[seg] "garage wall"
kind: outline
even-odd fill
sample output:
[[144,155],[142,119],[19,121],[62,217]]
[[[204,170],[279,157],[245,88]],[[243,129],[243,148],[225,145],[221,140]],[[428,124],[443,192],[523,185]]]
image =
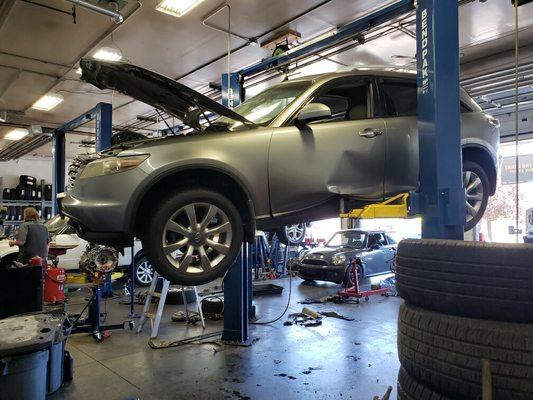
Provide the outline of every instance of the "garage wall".
[[36,177],[38,180],[45,179],[47,183],[52,183],[52,160],[49,158],[45,158],[41,159],[32,157],[33,158],[23,158],[15,160],[0,162],[0,177],[2,177],[2,184],[4,188],[8,188],[17,186],[20,175],[28,175]]

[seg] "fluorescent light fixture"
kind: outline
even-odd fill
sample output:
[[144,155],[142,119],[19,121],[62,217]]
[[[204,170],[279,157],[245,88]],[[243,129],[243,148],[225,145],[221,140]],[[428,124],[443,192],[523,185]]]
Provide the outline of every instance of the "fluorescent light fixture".
[[64,100],[62,96],[56,93],[57,94],[47,94],[43,96],[33,104],[31,108],[38,110],[47,111],[48,111],[55,107],[59,104]]
[[122,54],[119,50],[108,47],[101,47],[93,56],[93,58],[100,60],[107,61],[111,61],[113,62],[118,61],[122,58]]
[[16,128],[8,132],[4,137],[4,139],[14,141],[20,140],[21,139],[28,135],[29,133],[27,129],[20,128]]
[[164,13],[179,17],[183,16],[197,5],[204,0],[161,0],[156,7],[156,10]]

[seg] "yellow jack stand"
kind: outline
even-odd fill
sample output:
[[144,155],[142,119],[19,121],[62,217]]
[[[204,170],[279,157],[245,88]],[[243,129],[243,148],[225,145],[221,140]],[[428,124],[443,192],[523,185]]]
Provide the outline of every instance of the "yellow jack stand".
[[382,202],[368,205],[362,208],[352,210],[346,213],[339,214],[341,218],[365,219],[384,218],[406,218],[409,216],[408,205],[408,201],[409,193],[402,193]]

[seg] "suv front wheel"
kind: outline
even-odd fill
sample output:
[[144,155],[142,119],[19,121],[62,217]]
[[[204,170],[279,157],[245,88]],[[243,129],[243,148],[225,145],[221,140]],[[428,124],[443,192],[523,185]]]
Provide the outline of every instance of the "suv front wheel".
[[153,207],[153,211],[143,234],[142,244],[148,258],[157,272],[172,283],[190,286],[196,286],[210,282],[226,273],[238,255],[244,235],[242,219],[236,207],[230,200],[220,193],[205,189],[192,189],[174,193]]
[[465,231],[471,230],[481,219],[486,209],[489,196],[489,180],[486,173],[480,165],[475,162],[466,159],[463,163],[463,187],[466,193],[466,220]]

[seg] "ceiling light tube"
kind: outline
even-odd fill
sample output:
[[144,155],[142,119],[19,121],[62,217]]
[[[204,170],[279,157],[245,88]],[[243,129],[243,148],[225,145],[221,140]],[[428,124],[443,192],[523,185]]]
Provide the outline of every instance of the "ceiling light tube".
[[119,50],[108,47],[101,47],[93,56],[93,58],[104,61],[110,61],[114,62],[118,61],[122,58],[122,54]]
[[64,100],[63,96],[56,93],[52,94],[47,94],[38,99],[32,106],[31,108],[38,110],[44,111],[48,111],[54,108]]
[[20,140],[29,134],[28,130],[23,128],[15,128],[7,133],[4,137],[4,139],[14,141]]
[[184,15],[204,0],[162,0],[156,5],[156,10],[176,17],[180,17]]

